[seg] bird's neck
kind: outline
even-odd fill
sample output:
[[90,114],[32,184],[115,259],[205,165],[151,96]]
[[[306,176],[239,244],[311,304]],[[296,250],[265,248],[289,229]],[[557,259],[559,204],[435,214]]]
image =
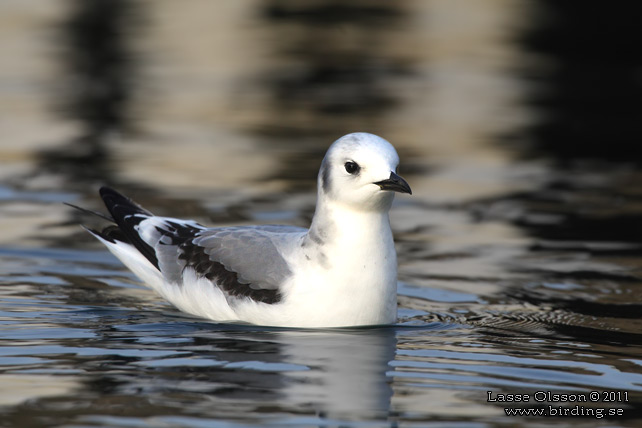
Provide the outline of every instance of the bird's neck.
[[376,211],[372,210],[364,211],[342,204],[326,201],[326,203],[318,205],[307,238],[317,245],[339,246],[345,248],[357,246],[368,246],[383,241],[392,241],[388,211]]

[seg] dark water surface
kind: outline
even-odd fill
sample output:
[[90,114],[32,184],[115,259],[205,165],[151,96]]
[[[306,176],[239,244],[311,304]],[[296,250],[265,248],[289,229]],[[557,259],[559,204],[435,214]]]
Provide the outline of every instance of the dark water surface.
[[[642,422],[642,195],[641,149],[642,39],[637,2],[582,2],[582,7],[555,1],[300,2],[281,0],[190,2],[114,0],[1,1],[0,6],[0,263],[0,427],[27,427],[457,426],[639,426]],[[101,183],[115,186],[158,214],[195,219],[210,225],[285,223],[307,227],[314,209],[315,178],[324,151],[335,138],[352,131],[371,131],[393,142],[402,157],[400,172],[411,183],[414,195],[398,197],[390,215],[399,253],[399,324],[367,329],[300,330],[211,323],[181,314],[145,288],[77,224],[97,225],[61,202],[101,209],[96,192]],[[545,415],[510,416],[507,411],[542,411]],[[510,393],[526,402],[502,402]]]

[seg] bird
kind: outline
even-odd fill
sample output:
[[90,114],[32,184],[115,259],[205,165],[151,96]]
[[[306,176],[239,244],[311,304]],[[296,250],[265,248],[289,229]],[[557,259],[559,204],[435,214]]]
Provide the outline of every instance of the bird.
[[95,237],[146,285],[183,312],[217,322],[246,323],[267,326],[303,328],[324,328],[393,325],[397,318],[397,258],[388,214],[396,193],[412,194],[410,186],[397,172],[399,157],[393,145],[381,137],[366,132],[357,132],[343,136],[331,144],[322,161],[317,179],[317,203],[309,229],[286,225],[206,227],[194,221],[154,215],[127,197],[108,187],[101,187],[99,192],[110,216],[72,206],[99,215],[113,224],[100,230],[84,227]]

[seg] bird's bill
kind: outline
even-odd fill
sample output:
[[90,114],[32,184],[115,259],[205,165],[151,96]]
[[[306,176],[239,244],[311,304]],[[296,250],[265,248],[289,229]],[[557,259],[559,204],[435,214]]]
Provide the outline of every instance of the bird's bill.
[[394,191],[402,193],[413,194],[409,185],[404,179],[393,172],[391,172],[390,177],[387,179],[373,183],[379,186],[383,190]]

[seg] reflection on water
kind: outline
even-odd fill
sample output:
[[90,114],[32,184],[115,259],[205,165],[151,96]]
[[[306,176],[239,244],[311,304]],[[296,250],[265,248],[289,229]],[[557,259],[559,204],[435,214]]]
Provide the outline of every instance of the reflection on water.
[[[308,331],[214,324],[186,317],[129,283],[132,278],[115,263],[105,264],[106,252],[48,250],[37,253],[3,250],[3,265],[26,274],[22,277],[4,275],[0,315],[0,367],[3,384],[15,393],[1,395],[0,409],[6,426],[38,426],[49,421],[71,426],[130,426],[138,424],[200,426],[207,421],[220,420],[252,425],[332,426],[357,422],[371,426],[394,426],[399,422],[423,424],[438,421],[489,423],[504,420],[502,405],[485,402],[488,389],[497,393],[534,393],[538,391],[581,394],[597,390],[626,390],[630,401],[618,404],[588,403],[587,407],[622,407],[630,418],[638,417],[632,408],[642,400],[642,375],[638,372],[642,348],[638,334],[611,333],[605,338],[600,330],[553,323],[551,319],[525,320],[512,313],[488,315],[488,322],[469,316],[466,326],[453,320],[385,328]],[[77,275],[68,275],[70,269],[78,269]]]
[[62,73],[54,91],[53,111],[70,121],[77,122],[79,134],[61,146],[41,152],[38,166],[41,171],[50,171],[66,176],[70,184],[109,180],[111,176],[112,160],[108,144],[115,135],[133,130],[132,119],[132,99],[138,75],[131,40],[141,28],[140,11],[136,2],[125,0],[111,1],[92,0],[88,1],[73,1],[68,3],[69,15],[58,27],[57,40]]
[[548,0],[540,3],[543,20],[521,37],[528,52],[536,53],[545,66],[529,68],[523,72],[542,89],[533,94],[529,102],[544,114],[528,131],[525,140],[537,151],[567,162],[582,158],[592,158],[639,163],[641,151],[639,142],[642,137],[642,123],[638,104],[642,91],[642,86],[637,71],[642,64],[639,43],[642,36],[636,17],[642,13],[642,5],[637,2],[624,2],[608,10],[608,18],[605,20],[605,9],[597,2],[590,2],[586,7],[578,8],[568,3]]
[[[280,420],[289,414],[294,417],[336,420],[385,420],[389,417],[392,393],[388,374],[396,349],[395,328],[319,331],[264,329],[248,326],[218,325],[185,318],[172,309],[168,314],[157,303],[138,311],[141,300],[132,298],[141,291],[121,282],[113,284],[114,267],[96,264],[98,254],[68,254],[52,251],[32,261],[46,257],[58,260],[58,265],[32,269],[24,279],[4,277],[3,300],[13,310],[0,312],[3,339],[1,363],[5,385],[15,383],[21,394],[3,396],[2,405],[16,406],[4,412],[3,420],[19,426],[36,426],[39,420],[53,415],[63,422],[69,414],[75,423],[126,425],[126,417],[155,418],[188,417],[198,408],[201,417],[222,417],[240,421]],[[85,269],[81,281],[61,273],[71,266]],[[110,277],[112,283],[109,287],[91,279],[90,269],[95,278]],[[3,258],[21,263],[20,254],[5,252]],[[116,291],[109,300],[100,297],[111,285]],[[38,284],[49,283],[45,294]],[[190,405],[186,412],[179,410],[185,405]]]
[[[0,3],[0,16],[13,24],[0,26],[0,55],[14,59],[0,66],[0,124],[5,135],[0,146],[0,267],[0,417],[3,426],[327,426],[532,425],[545,419],[507,417],[502,404],[487,402],[487,393],[627,391],[628,402],[584,404],[592,408],[622,408],[624,418],[566,418],[555,422],[638,426],[642,399],[640,308],[642,297],[641,195],[636,141],[640,129],[632,99],[639,91],[639,55],[628,48],[640,40],[633,18],[638,5],[578,7],[557,2],[432,0],[427,2],[300,2],[281,0],[167,2],[46,1]],[[357,129],[379,133],[397,146],[415,195],[396,202],[391,219],[398,244],[400,323],[390,328],[305,331],[213,324],[184,316],[141,287],[125,269],[76,225],[87,220],[61,204],[63,200],[98,209],[95,184],[114,183],[158,214],[194,218],[206,224],[285,223],[306,226],[314,207],[314,181],[324,150],[337,136]],[[529,403],[569,407],[574,403]]]
[[[266,143],[290,148],[271,176],[286,180],[295,189],[310,189],[315,181],[319,162],[330,142],[355,130],[384,133],[386,115],[397,105],[399,96],[394,90],[394,81],[410,73],[410,59],[395,51],[395,28],[405,25],[408,19],[405,2],[383,3],[376,5],[366,1],[346,2],[337,1],[304,3],[295,1],[274,0],[265,2],[260,16],[277,36],[269,47],[276,59],[274,65],[256,78],[258,91],[267,93],[267,108],[255,123],[249,124]],[[365,45],[369,46],[368,50],[361,49]]]
[[54,107],[71,120],[81,120],[85,135],[96,138],[107,132],[122,131],[131,128],[131,101],[134,85],[137,81],[136,57],[132,51],[132,38],[137,37],[136,31],[141,29],[138,3],[125,0],[111,1],[91,0],[69,2],[69,16],[59,28],[60,58],[65,68],[62,74],[65,78],[62,104]]

